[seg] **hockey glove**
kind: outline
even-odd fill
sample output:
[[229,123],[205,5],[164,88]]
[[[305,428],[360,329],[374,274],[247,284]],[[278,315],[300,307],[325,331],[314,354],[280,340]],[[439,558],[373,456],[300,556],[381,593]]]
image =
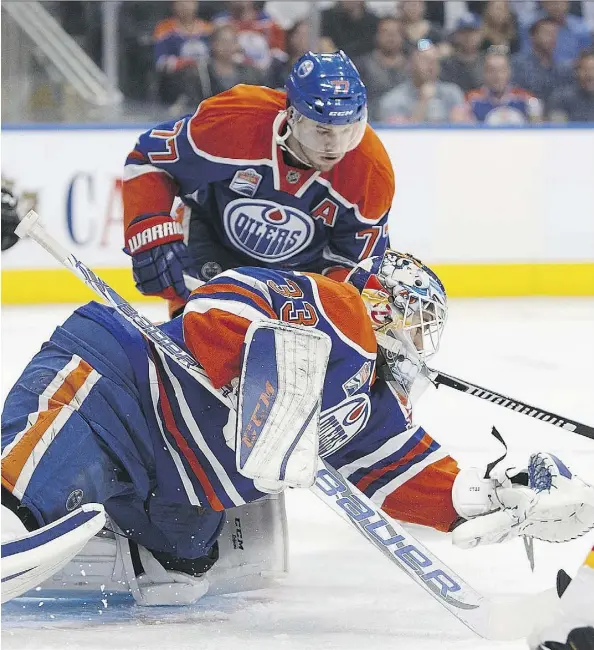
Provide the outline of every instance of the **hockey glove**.
[[452,491],[452,499],[454,507],[460,516],[467,520],[454,529],[452,540],[455,545],[466,549],[481,544],[498,543],[521,535],[551,542],[563,542],[582,536],[594,527],[594,487],[573,474],[557,457],[547,453],[538,453],[530,456],[527,469],[519,472],[514,468],[494,467],[486,478],[475,468],[463,469],[455,479]]
[[132,256],[133,274],[137,289],[145,295],[157,295],[169,300],[180,298],[186,301],[190,292],[186,286],[183,274],[196,276],[184,240],[182,225],[169,216],[159,215],[134,219],[126,230],[126,252]]
[[17,200],[11,192],[2,186],[1,195],[1,251],[9,249],[19,241],[19,237],[15,234],[15,230],[20,221],[17,210]]

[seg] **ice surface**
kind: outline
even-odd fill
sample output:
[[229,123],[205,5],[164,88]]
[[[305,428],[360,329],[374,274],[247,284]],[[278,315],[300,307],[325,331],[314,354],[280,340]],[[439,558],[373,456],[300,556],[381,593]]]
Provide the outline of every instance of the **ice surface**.
[[[524,642],[494,643],[477,638],[381,556],[310,493],[294,490],[287,497],[291,542],[291,573],[284,583],[264,591],[226,597],[206,598],[194,607],[143,609],[124,599],[94,600],[71,602],[34,598],[17,600],[2,607],[2,646],[4,650],[57,650],[83,648],[90,650],[301,650],[305,649],[372,650],[526,649]],[[592,374],[594,363],[594,299],[525,299],[508,300],[451,300],[449,324],[435,366],[444,371],[594,426],[594,400]],[[533,450],[544,449],[560,455],[576,471],[594,482],[594,442],[444,387],[427,393],[415,412],[418,421],[465,465],[485,463],[500,453],[500,446],[488,433],[495,424],[508,442],[512,459],[520,460]],[[452,548],[447,536],[415,526],[415,532],[438,555],[478,589],[489,594],[516,594],[534,592],[552,586],[558,568],[564,567],[571,575],[583,560],[594,534],[564,545],[535,544],[537,570],[531,575],[520,540],[496,547],[463,551]],[[2,309],[2,396],[6,394],[30,357],[57,324],[71,312],[71,306]],[[163,305],[143,304],[137,307],[155,320],[166,317]]]

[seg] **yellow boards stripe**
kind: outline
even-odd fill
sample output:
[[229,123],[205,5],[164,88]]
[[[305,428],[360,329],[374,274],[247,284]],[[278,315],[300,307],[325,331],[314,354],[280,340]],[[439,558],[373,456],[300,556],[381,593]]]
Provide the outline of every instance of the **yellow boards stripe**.
[[[73,303],[83,303],[93,300],[99,300],[98,296],[70,271],[65,269],[4,270],[2,270],[2,304]],[[131,270],[119,268],[97,268],[93,271],[128,301],[151,300],[160,300],[157,298],[148,298],[144,296],[135,288]]]
[[[594,263],[487,264],[437,264],[432,267],[442,280],[450,297],[560,296],[594,296]],[[67,269],[50,269],[16,270],[2,270],[2,304],[68,303],[81,303],[95,298],[95,294]],[[143,296],[135,289],[130,268],[95,268],[96,273],[128,301],[157,300]]]

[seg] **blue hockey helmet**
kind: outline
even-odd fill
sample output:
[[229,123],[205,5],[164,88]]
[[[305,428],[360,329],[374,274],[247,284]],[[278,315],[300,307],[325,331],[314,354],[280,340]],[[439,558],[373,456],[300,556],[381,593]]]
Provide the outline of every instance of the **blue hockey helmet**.
[[289,106],[293,106],[301,115],[316,122],[332,125],[346,125],[366,120],[367,96],[366,89],[355,66],[349,57],[342,51],[331,53],[314,53],[310,51],[300,57],[293,67],[286,82],[287,98]]
[[356,148],[363,138],[367,123],[367,103],[366,90],[357,70],[347,55],[341,51],[330,54],[305,53],[294,65],[286,83],[287,95],[287,131],[282,135],[277,135],[277,142],[301,162],[322,172],[328,171],[343,158],[346,153]]

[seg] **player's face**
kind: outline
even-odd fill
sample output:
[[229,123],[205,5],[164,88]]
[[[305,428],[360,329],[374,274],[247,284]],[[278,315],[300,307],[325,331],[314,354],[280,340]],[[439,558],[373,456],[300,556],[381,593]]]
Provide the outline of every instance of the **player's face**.
[[581,87],[588,92],[594,92],[594,56],[586,56],[580,63],[577,70],[578,81]]
[[500,93],[504,92],[510,80],[511,74],[511,70],[506,57],[501,55],[492,55],[487,57],[484,64],[484,75],[485,85],[491,90],[496,93]]
[[341,125],[332,125],[315,122],[301,115],[294,115],[291,120],[292,135],[299,145],[301,151],[311,166],[320,171],[329,171],[344,157],[347,152],[355,148],[361,140],[367,123],[365,119],[353,124]]

